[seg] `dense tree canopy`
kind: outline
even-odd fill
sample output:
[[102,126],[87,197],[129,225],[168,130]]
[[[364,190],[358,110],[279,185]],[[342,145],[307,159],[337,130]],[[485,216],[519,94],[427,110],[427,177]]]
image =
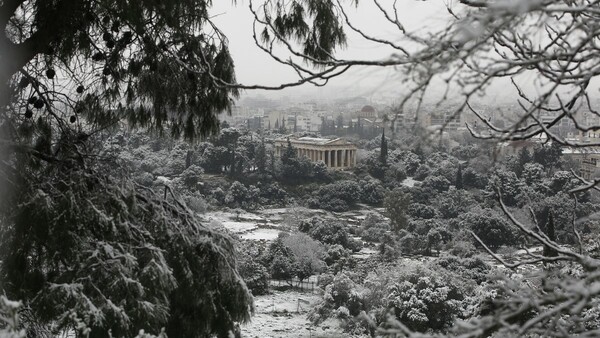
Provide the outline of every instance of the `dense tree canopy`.
[[[3,0],[0,5],[0,177],[0,187],[14,193],[8,198],[3,197],[0,216],[1,291],[31,307],[36,321],[62,329],[79,328],[82,321],[93,337],[111,334],[130,337],[140,328],[157,331],[164,326],[172,337],[229,336],[236,322],[247,320],[252,303],[244,282],[239,278],[229,237],[200,225],[191,211],[165,185],[162,198],[144,184],[138,184],[115,166],[110,155],[93,146],[105,129],[125,119],[131,127],[142,127],[192,139],[218,131],[217,113],[228,109],[239,90],[226,39],[208,17],[211,0],[139,1]],[[487,336],[498,330],[500,335],[561,334],[560,328],[573,335],[587,332],[578,318],[598,305],[598,261],[580,252],[557,245],[554,241],[579,242],[579,235],[562,213],[537,232],[522,225],[507,209],[524,207],[526,193],[537,197],[554,192],[555,198],[541,197],[531,212],[541,221],[548,219],[549,210],[567,206],[561,193],[576,190],[581,181],[573,181],[567,172],[551,172],[550,167],[560,167],[560,145],[597,147],[597,143],[576,144],[557,133],[556,128],[563,120],[585,133],[599,128],[582,124],[575,112],[583,104],[593,111],[588,85],[599,74],[597,0],[500,1],[466,0],[446,3],[450,20],[446,28],[424,35],[407,31],[396,14],[402,7],[374,1],[383,19],[398,29],[401,39],[387,40],[367,34],[348,19],[349,4],[357,6],[357,1],[306,0],[298,1],[273,0],[250,5],[256,20],[256,43],[276,61],[289,66],[300,76],[299,82],[272,87],[279,88],[310,82],[319,85],[355,66],[394,66],[406,76],[406,93],[396,110],[402,113],[413,98],[420,102],[436,78],[458,95],[452,118],[466,111],[474,113],[486,129],[469,128],[474,135],[483,139],[522,140],[542,135],[554,142],[519,155],[514,169],[497,169],[489,180],[482,174],[491,168],[462,170],[458,161],[440,153],[430,153],[427,160],[415,154],[381,151],[383,165],[404,157],[406,165],[372,166],[370,171],[380,177],[412,175],[424,183],[409,190],[394,187],[383,201],[395,236],[402,236],[403,249],[415,251],[425,245],[438,250],[448,237],[438,217],[453,218],[456,228],[467,229],[491,249],[517,241],[510,225],[492,208],[476,212],[455,206],[455,197],[470,200],[451,188],[460,173],[462,188],[487,187],[488,201],[500,190],[499,204],[513,225],[553,253],[551,257],[531,256],[529,261],[511,263],[497,259],[512,269],[527,264],[564,262],[567,271],[552,270],[546,274],[544,288],[527,288],[510,281],[499,286],[509,295],[495,313],[475,318],[463,337]],[[463,296],[447,288],[442,277],[429,279],[416,274],[385,290],[395,315],[415,330],[424,331],[427,325],[447,330]],[[231,129],[206,148],[207,170],[235,174],[253,169],[244,166],[259,147]],[[521,110],[516,120],[497,126],[470,104],[497,78],[511,79]],[[350,180],[321,187],[320,194],[328,199],[329,209],[344,210],[360,201],[381,202],[381,189],[374,183],[367,189]],[[274,245],[270,273],[275,278],[305,277],[321,268],[308,256],[300,266],[292,248],[280,240]],[[333,53],[346,42],[347,30],[395,50],[388,58],[380,60],[347,60]],[[342,276],[326,292],[339,312],[355,315],[365,304],[358,293],[351,293],[354,282]],[[309,225],[307,232],[320,241],[359,249],[338,223]],[[291,147],[283,158],[282,172],[305,178],[323,170],[297,158]],[[238,182],[216,196],[234,206],[257,198],[256,189]],[[518,74],[532,74],[542,86],[534,95],[519,87]],[[171,169],[188,169],[186,184],[194,187],[192,159],[176,161]],[[391,237],[386,226],[370,228],[375,235],[384,234],[383,252]],[[463,159],[470,160],[477,154],[467,149],[460,152]],[[437,195],[436,210],[422,207]],[[279,56],[273,44],[281,44],[288,55]],[[429,312],[443,313],[450,316],[430,319]],[[548,172],[528,163],[530,158],[543,166]],[[286,131],[285,118],[275,127]],[[157,163],[143,163],[157,171]],[[260,160],[259,171],[264,171],[264,160]]]
[[[1,230],[0,250],[4,259],[0,267],[2,292],[23,301],[43,324],[54,324],[59,329],[76,328],[79,319],[89,328],[92,336],[106,336],[109,329],[116,336],[134,336],[140,328],[157,333],[164,327],[171,336],[203,337],[211,333],[227,337],[235,323],[249,319],[252,302],[244,283],[238,275],[231,242],[227,236],[201,225],[190,210],[173,193],[158,197],[153,191],[134,182],[96,142],[110,135],[110,127],[124,120],[131,127],[143,127],[162,133],[194,139],[218,131],[217,114],[230,108],[237,89],[217,87],[211,79],[212,75],[234,84],[234,69],[225,37],[209,20],[210,0],[172,1],[31,1],[9,0],[0,2],[0,134],[0,185],[3,192],[0,218]],[[180,171],[190,166],[183,156]]]
[[203,0],[155,2],[151,1],[137,1],[133,2],[113,1],[90,2],[62,0],[58,1],[4,1],[1,6],[0,26],[5,35],[0,36],[0,58],[2,65],[0,75],[2,117],[5,121],[5,136],[14,141],[22,141],[16,131],[24,128],[48,125],[55,134],[72,128],[80,132],[89,132],[89,127],[115,123],[118,118],[126,117],[131,124],[162,130],[168,129],[174,135],[184,135],[190,139],[218,129],[216,114],[230,107],[232,98],[237,95],[237,90],[215,87],[207,70],[229,82],[235,82],[233,64],[229,54],[226,39],[209,20],[208,11],[211,1]]

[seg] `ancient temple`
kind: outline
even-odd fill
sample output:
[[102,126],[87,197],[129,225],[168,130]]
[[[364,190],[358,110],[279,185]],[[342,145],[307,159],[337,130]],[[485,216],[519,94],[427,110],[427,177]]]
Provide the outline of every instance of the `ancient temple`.
[[345,169],[354,167],[356,164],[356,159],[357,147],[353,144],[341,138],[331,139],[307,137],[295,138],[290,137],[288,138],[275,139],[275,152],[276,156],[281,156],[288,144],[288,139],[297,152],[299,157],[306,156],[313,162],[322,161],[331,169]]

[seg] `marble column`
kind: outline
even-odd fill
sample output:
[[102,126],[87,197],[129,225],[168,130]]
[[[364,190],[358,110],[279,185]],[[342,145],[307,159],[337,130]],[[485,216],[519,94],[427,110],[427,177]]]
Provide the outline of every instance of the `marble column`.
[[333,160],[334,160],[333,163],[333,167],[337,168],[338,166],[338,157],[337,150],[334,150],[332,151],[334,155]]
[[348,167],[349,166],[348,163],[348,150],[346,149],[344,150],[343,151],[343,155],[344,159],[343,160],[343,165],[344,167]]

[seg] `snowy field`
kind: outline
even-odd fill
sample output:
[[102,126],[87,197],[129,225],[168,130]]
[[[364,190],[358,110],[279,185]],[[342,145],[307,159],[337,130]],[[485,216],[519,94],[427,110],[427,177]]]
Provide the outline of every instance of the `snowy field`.
[[[383,216],[383,209],[379,208],[372,208],[366,205],[359,205],[360,209],[340,213],[330,212],[319,209],[310,209],[302,207],[278,208],[260,210],[255,212],[218,211],[208,212],[200,215],[202,220],[206,222],[214,222],[222,226],[233,234],[238,236],[242,239],[260,241],[272,241],[276,239],[280,231],[279,228],[286,223],[286,219],[293,218],[299,218],[304,219],[316,216],[336,218],[344,222],[350,227],[359,225],[366,217],[370,213],[378,213]],[[373,253],[367,249],[358,253],[362,256],[367,256]]]
[[250,240],[261,240],[272,241],[276,239],[277,238],[280,231],[275,229],[257,229],[257,230],[242,234],[240,237],[243,239]]
[[341,331],[338,321],[333,320],[329,320],[319,325],[313,325],[307,318],[308,312],[320,302],[322,297],[318,293],[291,291],[287,291],[273,291],[270,295],[259,296],[255,297],[255,308],[256,312],[251,322],[242,326],[242,337],[247,338],[298,338],[321,337],[325,338],[342,337],[351,337]]

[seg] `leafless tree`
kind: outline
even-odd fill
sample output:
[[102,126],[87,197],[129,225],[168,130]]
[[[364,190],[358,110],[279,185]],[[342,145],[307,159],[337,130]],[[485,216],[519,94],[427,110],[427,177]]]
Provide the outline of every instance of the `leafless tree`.
[[[403,84],[411,86],[394,111],[401,113],[407,110],[410,103],[417,102],[417,115],[425,97],[435,83],[444,83],[445,91],[438,101],[442,104],[452,95],[460,98],[452,117],[465,113],[473,114],[486,128],[480,129],[467,125],[472,135],[478,138],[502,141],[515,141],[543,137],[564,146],[581,148],[598,147],[600,143],[569,139],[557,132],[558,125],[567,124],[583,134],[600,130],[600,114],[596,109],[592,94],[595,79],[600,73],[600,0],[462,0],[445,2],[449,23],[437,31],[421,33],[408,31],[399,18],[402,7],[401,2],[368,1],[378,8],[381,19],[397,28],[397,35],[391,38],[373,35],[351,19],[350,10],[358,1],[330,0],[284,1],[268,0],[259,3],[250,1],[250,9],[254,16],[254,42],[275,61],[293,69],[299,77],[297,81],[272,87],[256,85],[248,86],[227,82],[213,75],[213,81],[220,86],[254,89],[277,89],[309,83],[320,87],[354,67],[394,67],[406,80]],[[540,231],[535,221],[530,225],[516,218],[500,200],[501,207],[514,225],[532,240],[553,250],[557,255],[549,258],[529,251],[527,258],[510,262],[488,249],[489,253],[509,270],[516,271],[526,266],[535,266],[539,272],[536,282],[517,284],[514,278],[507,278],[498,283],[504,295],[494,312],[457,325],[450,335],[458,337],[519,336],[560,337],[572,336],[591,337],[600,335],[600,329],[585,322],[598,308],[600,300],[600,261],[582,249],[585,245],[573,226],[580,247],[567,248],[551,240]],[[512,122],[499,127],[473,105],[474,98],[483,94],[498,80],[512,84],[520,111]],[[368,41],[389,47],[394,51],[387,58],[375,60],[344,59],[336,55],[335,49],[344,45],[346,31],[352,31]],[[427,337],[431,335],[412,332],[391,318],[389,328],[379,332],[384,335]],[[588,180],[576,175],[582,182],[581,186],[572,190],[572,195],[588,189],[597,189],[600,180]],[[537,89],[534,93],[520,84],[519,79],[525,76],[533,81]]]

